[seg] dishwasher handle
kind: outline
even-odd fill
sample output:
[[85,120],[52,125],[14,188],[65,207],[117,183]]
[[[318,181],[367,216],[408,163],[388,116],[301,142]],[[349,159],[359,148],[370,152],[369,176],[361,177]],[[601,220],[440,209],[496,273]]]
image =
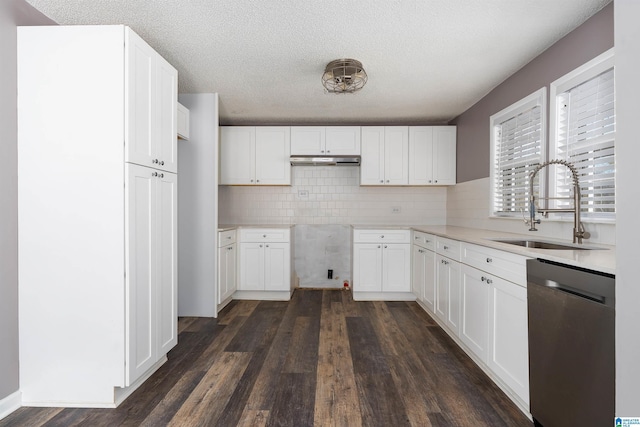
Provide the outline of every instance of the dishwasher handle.
[[551,288],[586,299],[592,301],[602,304],[606,304],[606,297],[600,295],[594,294],[565,285],[549,279],[545,279],[545,283],[544,286]]

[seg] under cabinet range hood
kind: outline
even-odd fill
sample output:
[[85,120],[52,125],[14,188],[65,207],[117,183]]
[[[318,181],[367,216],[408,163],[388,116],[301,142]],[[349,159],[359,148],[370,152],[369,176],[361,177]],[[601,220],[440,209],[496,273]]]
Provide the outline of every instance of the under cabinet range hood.
[[338,156],[328,156],[306,155],[291,155],[290,160],[291,166],[360,166],[360,155]]

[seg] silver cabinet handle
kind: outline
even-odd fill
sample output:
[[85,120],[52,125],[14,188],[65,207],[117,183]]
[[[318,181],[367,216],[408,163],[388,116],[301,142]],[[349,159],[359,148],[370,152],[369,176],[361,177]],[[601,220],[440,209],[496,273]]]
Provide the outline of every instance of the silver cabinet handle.
[[486,262],[489,263],[493,262],[492,261],[492,258],[486,258]]

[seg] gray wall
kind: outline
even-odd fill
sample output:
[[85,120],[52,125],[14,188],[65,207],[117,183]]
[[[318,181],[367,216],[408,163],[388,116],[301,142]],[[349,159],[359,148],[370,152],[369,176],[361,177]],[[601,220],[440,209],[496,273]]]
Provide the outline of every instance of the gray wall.
[[22,0],[0,0],[0,56],[2,63],[0,70],[0,222],[0,400],[17,391],[19,386],[18,311],[18,265],[17,242],[17,86],[16,64],[17,60],[16,39],[16,25],[42,25],[54,23]]
[[457,126],[457,182],[464,182],[490,176],[490,140],[489,117],[544,86],[548,86],[555,80],[614,46],[614,29],[613,2],[606,7],[533,60],[497,87],[472,107],[451,122]]
[[179,101],[190,110],[190,141],[178,140],[178,311],[178,316],[192,316],[213,317],[217,316],[217,268],[218,180],[218,94],[179,94]]
[[640,335],[637,330],[640,325],[640,311],[637,306],[640,300],[638,257],[638,243],[640,239],[640,229],[637,224],[640,201],[638,197],[638,170],[637,164],[640,154],[637,125],[638,119],[638,99],[640,99],[640,82],[638,78],[640,67],[640,27],[637,20],[640,15],[640,2],[636,0],[616,0],[615,6],[616,92],[616,190],[617,217],[616,254],[617,259],[616,286],[616,416],[638,417],[640,413],[640,396],[637,388],[640,383],[640,364],[637,359],[640,352]]

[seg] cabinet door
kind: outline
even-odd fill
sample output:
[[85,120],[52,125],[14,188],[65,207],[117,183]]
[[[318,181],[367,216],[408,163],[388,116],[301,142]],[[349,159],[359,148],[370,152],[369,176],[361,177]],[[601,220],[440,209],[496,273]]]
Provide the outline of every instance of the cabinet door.
[[385,185],[408,185],[408,127],[402,126],[392,126],[390,127],[385,127],[384,172]]
[[263,291],[265,288],[264,274],[265,268],[264,247],[264,243],[241,243],[240,248],[239,277],[238,290],[244,290]]
[[489,292],[489,284],[493,280],[487,277],[486,273],[466,265],[462,265],[461,270],[461,313],[460,338],[482,361],[486,362],[488,339],[488,327],[489,323],[488,314]]
[[412,245],[412,264],[411,287],[413,293],[419,301],[424,301],[425,272],[425,255],[426,249],[420,247],[416,245]]
[[409,185],[431,185],[433,177],[433,127],[427,126],[415,126],[409,128]]
[[155,290],[157,270],[157,261],[154,250],[157,241],[155,227],[157,211],[155,190],[157,178],[152,174],[157,172],[152,169],[128,163],[126,167],[126,208],[127,220],[125,225],[126,241],[126,273],[125,284],[127,301],[125,315],[126,330],[125,351],[126,372],[125,384],[129,386],[153,365],[157,359],[156,308],[157,296]]
[[436,314],[457,337],[459,331],[460,307],[460,264],[457,262],[440,255],[436,255],[437,269],[436,311]]
[[489,340],[487,364],[525,403],[529,404],[529,373],[528,348],[527,292],[525,288],[499,278],[494,277],[490,286],[489,313]]
[[155,108],[157,109],[156,114],[156,124],[153,129],[158,133],[155,138],[156,144],[156,149],[155,158],[159,159],[155,166],[156,168],[175,173],[177,172],[177,83],[178,76],[176,69],[160,56],[156,54],[156,71],[157,79]]
[[425,270],[424,275],[424,292],[423,301],[428,310],[434,315],[436,311],[436,274],[437,276],[436,267],[436,257],[435,252],[429,250],[425,250],[424,257],[425,257],[424,266]]
[[264,254],[264,281],[264,290],[286,291],[291,289],[290,270],[290,243],[266,243]]
[[155,96],[157,92],[155,61],[157,54],[148,44],[132,31],[127,28],[125,43],[125,95],[125,161],[145,166],[154,166],[153,161],[156,157],[155,138],[157,132],[155,128],[154,110]]
[[326,154],[337,155],[360,155],[361,151],[360,126],[339,126],[337,127],[327,127],[325,132],[326,132],[325,140]]
[[361,127],[361,146],[360,185],[384,185],[384,127]]
[[240,127],[221,127],[220,150],[220,184],[225,185],[248,185],[255,184],[255,139],[256,135],[255,127]]
[[236,289],[236,253],[235,244],[220,247],[219,251],[218,284],[219,282],[218,293],[218,303],[220,304],[233,295]]
[[456,185],[456,126],[439,126],[433,128],[434,149],[433,150],[433,174],[434,184],[443,185]]
[[383,244],[383,259],[382,270],[383,274],[382,285],[382,290],[386,292],[411,292],[411,282],[410,278],[411,270],[411,249],[410,244]]
[[353,290],[356,292],[378,292],[382,291],[382,244],[354,244],[353,275]]
[[291,170],[290,159],[290,127],[257,127],[255,137],[256,137],[255,152],[256,178],[256,183],[260,185],[290,185],[291,181],[290,174]]
[[317,155],[325,153],[325,127],[319,126],[296,126],[291,128],[291,155]]
[[157,305],[159,344],[159,355],[164,355],[177,344],[177,336],[178,332],[177,323],[178,318],[177,307],[177,174],[165,172],[160,174],[156,180],[158,223],[157,221],[158,245],[156,245],[158,265],[157,291],[158,297]]

